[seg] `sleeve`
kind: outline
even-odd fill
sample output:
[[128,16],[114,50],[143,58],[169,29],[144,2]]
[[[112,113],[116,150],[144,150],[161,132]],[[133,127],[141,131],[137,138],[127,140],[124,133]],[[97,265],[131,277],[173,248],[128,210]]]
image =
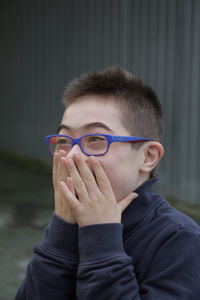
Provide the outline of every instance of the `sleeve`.
[[132,259],[125,254],[122,238],[122,232],[123,224],[112,223],[110,224],[104,224],[92,225],[79,228],[79,249],[80,261],[78,270],[77,289],[76,291],[78,300],[102,300],[106,299],[113,300],[118,300],[141,299],[139,292],[139,287],[134,272],[134,268],[132,264]]
[[83,227],[79,229],[79,245],[80,261],[78,271],[77,289],[76,291],[78,300],[102,300],[106,299],[113,300],[140,300],[138,299],[151,300],[159,299],[166,300],[186,300],[191,299],[195,300],[199,299],[200,291],[200,260],[199,256],[200,244],[200,237],[194,234],[185,232],[178,232],[171,237],[158,249],[153,258],[143,280],[139,282],[136,275],[137,273],[132,263],[132,259],[125,253],[122,240],[122,224],[103,224]]
[[47,228],[46,233],[45,240],[34,247],[34,254],[27,268],[25,279],[19,289],[15,298],[15,300],[57,300],[55,299],[64,300],[70,300],[75,299],[76,277],[78,262],[78,233],[76,224],[67,223],[54,214],[51,222]]

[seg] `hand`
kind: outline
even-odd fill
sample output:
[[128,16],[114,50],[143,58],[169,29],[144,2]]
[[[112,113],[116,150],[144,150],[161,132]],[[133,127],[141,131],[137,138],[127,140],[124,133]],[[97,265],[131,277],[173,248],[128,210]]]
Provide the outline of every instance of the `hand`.
[[107,176],[98,159],[94,157],[90,157],[90,169],[86,162],[76,153],[72,159],[63,158],[70,177],[73,182],[75,193],[70,190],[68,185],[63,181],[59,182],[66,201],[69,206],[72,213],[79,226],[84,226],[93,224],[108,223],[121,223],[121,215],[123,211],[138,195],[135,193],[131,193],[117,203],[117,202],[110,183]]
[[71,223],[75,223],[75,220],[71,213],[68,203],[66,201],[62,191],[60,187],[60,181],[64,181],[72,195],[75,195],[72,179],[68,176],[66,168],[64,164],[63,159],[66,155],[64,151],[60,150],[59,153],[55,153],[54,155],[53,164],[53,184],[54,188],[55,206],[55,213],[61,218],[66,221]]

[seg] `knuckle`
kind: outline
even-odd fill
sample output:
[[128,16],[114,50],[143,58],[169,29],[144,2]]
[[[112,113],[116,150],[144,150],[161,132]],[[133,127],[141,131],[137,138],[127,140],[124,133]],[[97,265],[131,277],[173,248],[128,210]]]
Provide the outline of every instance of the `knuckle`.
[[75,187],[76,191],[81,193],[85,191],[85,188],[83,182],[80,180],[78,180],[75,185]]

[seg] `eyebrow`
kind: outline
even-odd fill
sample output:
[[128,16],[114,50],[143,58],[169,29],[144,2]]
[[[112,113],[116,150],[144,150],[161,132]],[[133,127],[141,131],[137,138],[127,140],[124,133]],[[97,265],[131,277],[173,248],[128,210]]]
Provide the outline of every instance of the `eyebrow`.
[[[95,127],[97,127],[105,129],[108,131],[113,133],[112,129],[107,126],[106,124],[99,122],[92,122],[94,123],[90,123],[86,124],[79,129],[82,131],[94,128]],[[70,131],[74,131],[75,129],[67,125],[63,124],[62,124],[58,127],[57,131],[57,135],[61,129],[64,129]]]

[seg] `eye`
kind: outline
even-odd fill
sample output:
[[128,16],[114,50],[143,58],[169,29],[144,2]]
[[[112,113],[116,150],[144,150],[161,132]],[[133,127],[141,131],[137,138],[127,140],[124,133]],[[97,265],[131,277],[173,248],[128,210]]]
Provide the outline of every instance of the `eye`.
[[90,136],[86,136],[82,139],[81,144],[82,142],[82,146],[87,153],[94,154],[98,154],[102,152],[105,152],[107,148],[107,140],[104,136],[98,135],[92,135]]
[[66,144],[70,143],[70,140],[65,138],[59,138],[57,141],[58,144]]
[[105,137],[99,136],[92,136],[90,137],[89,137],[87,142],[89,143],[92,142],[104,142],[106,140]]

